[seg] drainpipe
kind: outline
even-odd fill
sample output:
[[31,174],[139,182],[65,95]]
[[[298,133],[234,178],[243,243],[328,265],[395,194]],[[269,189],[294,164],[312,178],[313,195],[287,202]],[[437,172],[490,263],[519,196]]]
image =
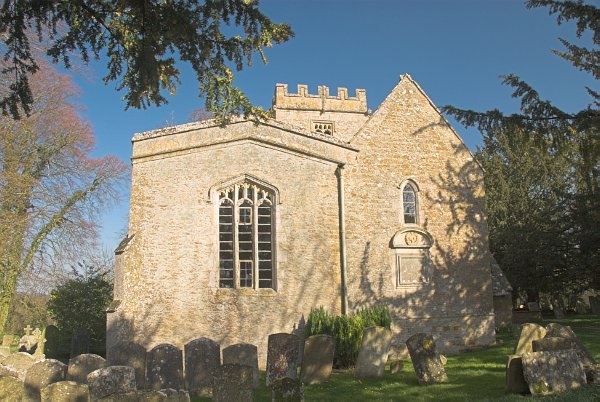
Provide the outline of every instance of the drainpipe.
[[348,311],[347,284],[346,280],[347,276],[346,268],[346,239],[344,203],[344,185],[343,174],[344,164],[339,164],[336,170],[338,189],[338,200],[339,222],[339,235],[340,257],[341,279],[341,296],[342,302],[341,309],[342,315],[346,315]]

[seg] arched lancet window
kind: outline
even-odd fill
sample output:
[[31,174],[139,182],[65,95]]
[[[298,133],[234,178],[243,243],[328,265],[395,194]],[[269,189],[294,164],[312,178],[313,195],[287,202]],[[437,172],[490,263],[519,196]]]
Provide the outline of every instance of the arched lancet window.
[[402,189],[403,220],[405,224],[418,224],[418,201],[417,192],[415,186],[409,182],[404,185]]
[[274,288],[274,221],[275,193],[268,189],[248,180],[243,180],[235,184],[219,190],[219,288]]

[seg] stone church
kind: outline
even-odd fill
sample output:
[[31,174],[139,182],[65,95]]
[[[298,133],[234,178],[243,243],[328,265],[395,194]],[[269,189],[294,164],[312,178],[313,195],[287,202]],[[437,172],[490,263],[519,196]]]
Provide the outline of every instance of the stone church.
[[284,84],[276,84],[272,119],[264,121],[235,120],[224,128],[209,120],[136,134],[133,138],[131,201],[128,235],[118,248],[114,298],[107,320],[107,350],[119,340],[133,340],[149,349],[165,341],[181,348],[191,339],[209,337],[224,346],[242,342],[258,345],[260,364],[265,365],[268,334],[281,332],[300,333],[311,308],[322,306],[334,314],[350,313],[362,307],[384,303],[392,310],[394,341],[398,346],[417,331],[433,334],[445,354],[494,342],[494,320],[488,234],[484,206],[483,172],[468,148],[416,82],[406,74],[374,112],[367,108],[366,90],[358,89],[353,96],[343,87],[333,94],[322,85],[314,95],[302,84],[295,93]]

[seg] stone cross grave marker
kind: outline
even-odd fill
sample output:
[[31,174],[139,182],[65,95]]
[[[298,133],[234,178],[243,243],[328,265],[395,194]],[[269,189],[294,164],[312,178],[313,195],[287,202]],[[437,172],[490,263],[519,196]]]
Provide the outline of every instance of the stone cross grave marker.
[[234,364],[252,367],[253,389],[258,388],[259,384],[258,356],[257,351],[257,346],[245,343],[241,343],[237,344],[231,345],[222,350],[223,364]]
[[185,377],[188,391],[194,396],[210,396],[212,393],[212,383],[213,379],[211,374],[212,370],[221,365],[221,357],[220,344],[208,338],[203,337],[190,341],[184,346],[185,362]]
[[37,339],[37,345],[35,349],[35,351],[33,355],[36,360],[43,360],[45,357],[44,351],[45,349],[45,344],[46,340],[44,336],[44,333],[38,328],[36,328],[33,333],[32,335],[36,337]]
[[392,333],[389,329],[375,326],[376,327],[369,327],[364,329],[361,345],[359,351],[355,369],[355,376],[359,378],[370,377],[379,377],[383,376],[392,340]]
[[296,378],[299,358],[299,348],[300,338],[296,335],[285,333],[270,334],[268,338],[266,385],[270,387],[275,379],[285,377]]
[[410,337],[406,342],[418,381],[420,385],[424,385],[443,382],[447,381],[447,377],[441,357],[437,350],[435,342],[432,336],[423,333],[419,333]]
[[334,338],[329,335],[321,334],[310,336],[305,340],[301,371],[301,379],[304,384],[317,384],[325,382],[329,380],[332,370],[335,348]]

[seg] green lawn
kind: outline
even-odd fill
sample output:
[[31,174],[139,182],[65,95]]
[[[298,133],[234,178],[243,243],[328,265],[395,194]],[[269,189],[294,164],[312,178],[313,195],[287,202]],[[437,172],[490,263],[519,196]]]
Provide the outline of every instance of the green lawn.
[[[517,335],[507,331],[499,334],[496,345],[475,351],[468,352],[455,356],[449,356],[446,368],[449,381],[443,384],[424,386],[418,385],[412,364],[406,361],[402,372],[393,375],[388,373],[383,378],[358,380],[354,378],[351,372],[334,372],[328,384],[305,386],[305,401],[369,401],[373,400],[390,401],[484,401],[488,400],[499,401],[516,401],[531,400],[531,396],[507,394],[504,388],[506,358],[513,350],[517,340]],[[600,362],[600,316],[587,315],[559,320],[547,319],[544,323],[556,322],[571,327],[594,356]],[[600,386],[589,386],[580,390],[542,398],[534,398],[551,401],[600,401]],[[262,373],[261,386],[255,394],[255,401],[271,401],[270,391],[264,385],[264,373]],[[200,401],[209,399],[194,399]]]

